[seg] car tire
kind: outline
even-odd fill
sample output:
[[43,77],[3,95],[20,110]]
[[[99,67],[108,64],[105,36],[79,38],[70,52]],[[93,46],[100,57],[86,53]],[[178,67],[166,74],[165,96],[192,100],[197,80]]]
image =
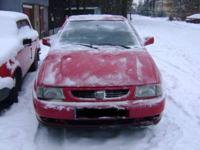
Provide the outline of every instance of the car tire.
[[8,100],[10,105],[11,105],[16,102],[17,104],[18,100],[18,92],[21,91],[22,79],[22,75],[20,69],[17,69],[14,75],[14,78],[13,78],[15,81],[15,85],[11,91],[10,90],[9,100]]
[[9,108],[13,103],[18,102],[18,93],[21,89],[21,87],[22,79],[21,72],[18,68],[15,73],[13,78],[15,81],[15,86],[11,89],[8,97],[0,103],[0,110],[3,110]]
[[29,72],[33,72],[37,70],[38,66],[39,55],[38,51],[35,56],[34,62],[32,64],[30,68]]
[[16,83],[15,82],[15,87],[14,87],[12,92],[11,95],[13,99],[13,102],[18,102],[18,92],[21,91],[22,81],[22,74],[20,70],[18,69],[14,75],[14,79]]

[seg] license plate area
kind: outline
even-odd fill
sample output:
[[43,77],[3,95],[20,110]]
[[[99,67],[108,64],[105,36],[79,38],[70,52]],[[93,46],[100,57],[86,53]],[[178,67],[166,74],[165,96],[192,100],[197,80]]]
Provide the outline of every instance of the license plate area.
[[126,118],[130,115],[129,114],[128,110],[124,109],[112,108],[105,108],[101,109],[97,108],[99,109],[93,108],[80,108],[82,109],[78,108],[80,109],[76,109],[76,119],[107,119],[111,118],[113,119]]

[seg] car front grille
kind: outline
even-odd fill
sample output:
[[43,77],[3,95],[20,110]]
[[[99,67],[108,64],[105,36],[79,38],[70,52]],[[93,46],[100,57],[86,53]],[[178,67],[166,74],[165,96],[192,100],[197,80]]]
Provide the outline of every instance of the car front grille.
[[103,97],[106,99],[111,99],[124,97],[128,95],[129,93],[129,89],[117,89],[113,90],[101,90],[103,91],[99,90],[75,90],[71,91],[72,95],[77,98],[82,99],[98,99],[98,97],[96,95],[97,92],[103,92],[105,96]]

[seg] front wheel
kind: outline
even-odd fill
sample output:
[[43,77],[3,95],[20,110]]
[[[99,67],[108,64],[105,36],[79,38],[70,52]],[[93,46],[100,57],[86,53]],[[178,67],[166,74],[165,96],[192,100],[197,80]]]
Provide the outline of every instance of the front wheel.
[[21,89],[22,83],[22,76],[20,71],[18,69],[15,74],[13,80],[14,78],[15,84],[15,86],[13,88],[10,92],[9,101],[11,106],[14,102],[18,102],[18,93]]
[[2,101],[0,103],[0,111],[8,108],[15,102],[18,102],[18,91],[16,86],[15,84],[15,88],[14,86],[11,90],[10,88],[9,95],[9,96]]

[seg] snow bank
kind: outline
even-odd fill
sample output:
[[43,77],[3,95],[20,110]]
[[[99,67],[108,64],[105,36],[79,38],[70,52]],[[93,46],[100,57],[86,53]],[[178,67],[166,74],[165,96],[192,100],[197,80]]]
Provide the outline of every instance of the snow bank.
[[14,80],[10,77],[6,77],[4,78],[0,77],[0,90],[4,88],[7,88],[12,89],[14,86]]

